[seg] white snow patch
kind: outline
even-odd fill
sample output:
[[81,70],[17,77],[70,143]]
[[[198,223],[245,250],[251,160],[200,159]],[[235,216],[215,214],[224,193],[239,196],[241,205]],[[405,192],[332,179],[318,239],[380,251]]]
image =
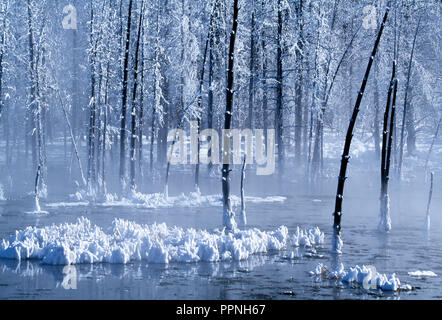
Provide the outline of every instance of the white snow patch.
[[426,217],[425,226],[427,231],[430,231],[431,225],[431,219],[429,214],[427,214]]
[[338,279],[345,283],[356,283],[362,286],[366,289],[380,289],[383,291],[411,290],[413,288],[409,285],[401,285],[399,278],[397,277],[395,273],[389,276],[377,272],[375,267],[371,266],[357,266],[345,269],[343,263],[339,264],[335,271],[330,272],[326,266],[321,263],[315,267],[315,269],[309,273],[314,276],[325,276],[330,279]]
[[341,235],[336,231],[334,230],[332,237],[332,246],[331,253],[336,254],[342,254],[343,242]]
[[300,229],[298,225],[295,233],[292,237],[292,243],[296,246],[313,247],[311,246],[322,244],[324,243],[324,234],[318,227],[312,228],[314,229],[304,230]]
[[49,213],[49,212],[44,210],[38,209],[40,210],[30,211],[26,212],[27,214],[36,215],[48,215]]
[[81,201],[79,202],[61,202],[46,204],[46,207],[56,208],[63,207],[72,207],[81,206],[85,206],[89,205],[89,202]]
[[[127,263],[131,261],[146,261],[150,263],[195,262],[202,261],[243,260],[254,254],[286,249],[291,242],[287,227],[282,226],[274,231],[262,231],[258,229],[238,230],[227,232],[217,230],[210,232],[205,230],[185,229],[178,227],[169,227],[165,224],[141,225],[134,222],[119,219],[115,219],[112,226],[106,231],[90,222],[87,218],[81,217],[74,223],[67,223],[39,228],[31,226],[17,232],[7,240],[2,240],[0,244],[0,258],[20,260],[33,259],[40,260],[41,264],[59,265],[102,263]],[[315,231],[302,231],[306,234],[314,234],[319,229]]]
[[378,229],[382,232],[389,232],[391,229],[390,205],[390,200],[389,195],[381,195],[380,206],[380,220],[378,225]]
[[[104,202],[93,203],[96,205],[111,207],[130,206],[134,206],[144,208],[150,208],[155,209],[159,208],[188,207],[210,207],[214,206],[218,207],[222,206],[222,195],[218,194],[212,195],[203,195],[199,192],[192,192],[188,194],[182,194],[178,196],[167,196],[163,193],[159,193],[145,194],[137,192],[133,192],[129,198],[118,199],[116,195],[110,194],[106,194]],[[258,197],[246,196],[245,199],[246,203],[267,203],[284,202],[287,198],[280,196]],[[54,208],[61,207],[87,206],[92,204],[94,204],[86,201],[81,201],[77,202],[59,202],[46,205]],[[238,196],[231,195],[231,202],[232,206],[238,206],[241,204],[241,200]]]
[[432,271],[421,271],[417,270],[419,271],[408,272],[408,273],[410,276],[421,277],[437,277],[437,274]]
[[3,187],[0,183],[0,200],[6,200],[5,196],[4,195]]

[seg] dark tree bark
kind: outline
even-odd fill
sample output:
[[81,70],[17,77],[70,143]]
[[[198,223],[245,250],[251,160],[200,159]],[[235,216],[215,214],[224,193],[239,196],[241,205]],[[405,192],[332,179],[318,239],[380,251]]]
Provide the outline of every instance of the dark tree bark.
[[278,148],[278,170],[279,176],[282,176],[284,167],[284,154],[283,131],[283,85],[282,62],[282,36],[283,20],[282,15],[281,0],[278,0],[278,9],[277,42],[277,76],[276,105],[275,122],[276,136]]
[[157,91],[161,83],[161,68],[159,67],[160,61],[160,53],[159,36],[160,38],[159,31],[160,31],[159,18],[160,14],[159,13],[160,8],[157,6],[156,15],[156,32],[155,55],[155,67],[153,83],[153,102],[151,124],[150,149],[150,161],[149,163],[151,176],[154,177],[153,173],[154,153],[154,145],[156,130],[155,125],[155,121],[157,118],[157,104],[160,99],[159,95]]
[[[44,56],[44,52],[38,50],[34,37],[35,32],[32,19],[31,1],[28,0],[27,4],[28,32],[30,79],[30,103],[29,107],[31,116],[32,128],[33,135],[32,133],[33,158],[35,167],[39,168],[38,179],[36,179],[36,183],[38,183],[38,193],[46,195],[46,188],[45,179],[47,172],[46,163],[45,146],[44,129],[43,125],[44,121],[44,116],[42,104],[44,100],[41,95],[40,86],[41,82],[39,70],[39,63],[44,64],[44,58],[39,59]],[[42,21],[42,30],[44,25],[45,21]]]
[[295,92],[296,98],[295,105],[295,160],[299,165],[301,158],[302,132],[303,123],[302,123],[303,107],[302,109],[303,69],[303,49],[304,45],[303,32],[303,0],[299,0],[299,2],[296,6],[296,13],[298,24],[298,38],[296,54],[296,73]]
[[249,70],[250,74],[249,79],[249,89],[248,114],[247,125],[249,129],[253,129],[253,125],[254,121],[253,117],[254,97],[255,69],[255,16],[254,7],[253,9],[251,19],[251,23],[250,46],[250,55]]
[[[261,43],[262,75],[262,79],[261,83],[262,87],[262,113],[265,146],[267,151],[267,142],[268,112],[268,96],[267,89],[268,91],[267,84],[267,57],[266,40],[265,42],[266,36],[265,30],[263,27],[261,34]],[[266,11],[265,10],[265,1],[262,1],[261,8],[262,6],[262,12]]]
[[[35,67],[35,61],[34,44],[32,23],[31,2],[28,0],[27,4],[28,18],[28,39],[29,51],[30,73],[30,80],[31,84],[30,89],[30,104],[29,108],[30,114],[29,113],[30,127],[32,129],[27,132],[31,132],[36,126],[35,116],[36,110],[35,106],[37,97],[36,94],[36,77],[34,73]],[[34,166],[38,166],[37,159],[37,135],[32,135],[31,133],[30,137],[32,146],[32,157]]]
[[107,63],[106,72],[105,95],[104,99],[103,122],[102,142],[101,169],[101,185],[102,191],[101,189],[102,194],[107,194],[106,181],[106,172],[105,167],[106,161],[106,142],[107,136],[108,116],[109,110],[108,106],[109,100],[109,62]]
[[[228,59],[227,81],[226,96],[226,106],[224,126],[224,130],[230,130],[232,113],[233,99],[234,91],[233,93],[234,79],[234,57],[235,45],[238,23],[238,15],[239,9],[238,4],[238,0],[234,0],[233,9],[233,22],[232,29],[230,33],[230,39]],[[230,171],[229,165],[230,159],[230,138],[224,134],[223,155],[222,181],[223,201],[223,225],[227,230],[232,231],[237,227],[234,218],[234,213],[232,210],[230,195],[230,179],[229,175]]]
[[[213,129],[213,105],[214,101],[213,90],[213,78],[214,80],[213,63],[214,58],[213,49],[214,42],[213,35],[213,29],[210,35],[209,46],[209,51],[208,74],[208,104],[207,121],[207,125],[208,129]],[[211,160],[208,164],[208,168],[209,174],[212,170],[213,165]],[[211,159],[212,151],[209,147],[208,153],[208,157]],[[211,137],[208,137],[208,146],[211,142]]]
[[121,117],[120,140],[120,167],[119,171],[120,183],[123,190],[125,190],[126,184],[126,122],[128,90],[128,77],[129,69],[128,71],[130,41],[131,27],[132,8],[133,0],[130,0],[129,4],[127,24],[126,33],[124,58],[123,77],[122,100]]
[[[152,113],[151,126],[150,146],[149,162],[150,172],[153,177],[153,170],[154,154],[154,150],[155,130],[155,125],[156,113],[156,109],[155,105],[154,105]],[[156,91],[155,88],[154,91]]]
[[41,176],[41,167],[42,166],[38,165],[36,173],[34,188],[35,209],[36,212],[40,212],[41,210],[39,200],[39,188]]
[[142,51],[141,74],[141,89],[138,114],[138,167],[140,177],[142,180],[144,176],[143,167],[143,143],[144,121],[144,65],[145,67],[144,60],[144,48]]
[[[89,121],[88,146],[88,170],[87,177],[88,187],[88,191],[90,194],[94,194],[96,178],[95,163],[95,137],[96,115],[95,90],[95,71],[93,66],[92,66],[91,85],[91,96],[89,108],[90,108]],[[92,65],[95,64],[92,61]]]
[[139,75],[140,71],[139,66],[139,57],[141,37],[143,19],[144,11],[144,0],[141,5],[141,10],[139,16],[139,21],[138,26],[136,47],[135,51],[134,70],[134,74],[133,76],[134,80],[132,96],[131,126],[130,152],[130,180],[131,190],[134,191],[136,190],[135,172],[136,166],[136,157],[137,121],[137,103],[136,99],[139,80]]
[[332,244],[332,252],[337,253],[341,253],[342,248],[341,231],[342,203],[343,199],[344,185],[345,184],[347,167],[350,157],[350,147],[353,135],[353,132],[359,109],[373,62],[376,55],[377,50],[389,12],[389,8],[387,7],[374,45],[360,89],[357,98],[351,119],[350,120],[343,151],[339,176],[338,179],[337,193],[336,198],[334,216],[334,223],[333,227],[334,233]]
[[244,227],[247,223],[246,210],[245,196],[244,187],[245,174],[246,164],[246,155],[245,153],[242,165],[241,174],[240,186],[241,204],[241,223]]
[[396,63],[394,60],[393,65],[392,74],[388,91],[386,108],[385,108],[382,138],[381,167],[381,181],[380,204],[380,215],[379,230],[387,232],[391,230],[391,224],[389,203],[390,203],[388,191],[389,174],[392,140],[392,136],[394,128],[394,121],[396,101],[397,85],[397,79],[395,79]]

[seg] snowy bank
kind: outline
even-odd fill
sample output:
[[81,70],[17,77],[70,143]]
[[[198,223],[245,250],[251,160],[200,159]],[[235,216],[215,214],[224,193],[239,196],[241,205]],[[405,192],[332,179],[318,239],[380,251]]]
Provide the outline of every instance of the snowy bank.
[[313,271],[310,271],[310,275],[315,276],[324,276],[329,279],[337,279],[345,283],[355,283],[362,286],[366,289],[380,289],[383,291],[411,290],[413,288],[408,285],[401,285],[399,278],[397,277],[395,273],[389,276],[377,272],[375,266],[367,266],[363,265],[362,267],[358,266],[352,267],[345,269],[342,263],[333,271],[331,273],[328,268],[320,262]]
[[76,223],[55,225],[41,228],[31,227],[18,231],[7,240],[2,240],[0,247],[0,258],[20,260],[33,259],[40,260],[42,264],[57,265],[100,263],[127,263],[131,261],[146,261],[150,263],[190,262],[207,261],[243,260],[254,254],[282,250],[291,245],[310,245],[323,243],[324,235],[318,228],[307,230],[297,229],[296,233],[290,238],[287,227],[281,226],[277,230],[268,232],[257,229],[239,230],[232,233],[216,230],[211,233],[205,230],[185,229],[178,227],[169,227],[165,224],[142,225],[116,218],[107,232],[93,224],[86,218],[82,217],[78,219]]
[[[202,195],[198,192],[192,192],[188,194],[182,194],[178,196],[165,196],[164,193],[160,193],[146,194],[135,192],[130,197],[119,199],[116,195],[108,194],[103,202],[95,202],[95,203],[82,200],[82,197],[76,196],[79,201],[77,202],[62,202],[47,204],[47,207],[57,208],[58,207],[69,207],[95,205],[111,207],[116,206],[120,207],[131,206],[154,209],[160,208],[193,207],[222,207],[222,195],[218,194],[212,195]],[[265,203],[284,202],[287,198],[280,196],[258,197],[246,196],[245,199],[246,203]],[[238,206],[242,203],[239,197],[232,195],[231,198],[231,202],[233,206]]]

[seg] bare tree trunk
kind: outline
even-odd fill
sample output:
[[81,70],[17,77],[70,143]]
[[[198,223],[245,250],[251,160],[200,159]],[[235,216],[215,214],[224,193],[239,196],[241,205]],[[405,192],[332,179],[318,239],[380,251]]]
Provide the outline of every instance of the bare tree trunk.
[[150,150],[150,159],[149,163],[150,167],[150,172],[153,177],[153,172],[154,150],[153,152],[154,148],[155,132],[155,127],[156,109],[154,105],[152,116],[151,125]]
[[150,173],[152,177],[154,177],[153,172],[154,151],[155,129],[155,119],[156,121],[158,111],[157,108],[161,101],[160,99],[159,92],[161,85],[161,78],[160,57],[159,34],[159,7],[157,1],[156,24],[156,33],[155,56],[155,64],[153,84],[153,107],[151,123],[150,151],[150,163],[149,161],[150,169]]
[[137,101],[136,101],[140,70],[139,69],[139,56],[141,36],[143,19],[144,11],[144,0],[141,5],[141,10],[139,15],[139,19],[137,35],[137,40],[135,52],[134,69],[134,76],[133,74],[134,82],[132,96],[131,126],[130,152],[130,179],[131,191],[134,192],[136,191],[135,173],[136,161],[136,144],[137,134],[136,130],[137,124]]
[[94,39],[94,14],[93,3],[94,2],[90,1],[91,10],[90,31],[90,43],[92,51],[90,57],[90,69],[91,89],[91,93],[89,103],[89,117],[88,140],[87,184],[88,188],[87,193],[95,198],[96,193],[95,176],[96,173],[95,168],[95,133],[96,111],[95,91],[96,83],[95,75],[96,73],[96,45],[99,39]]
[[[213,49],[214,42],[213,35],[213,29],[210,36],[209,45],[209,57],[208,68],[209,66],[208,75],[208,102],[207,123],[208,129],[213,129],[213,104],[214,100],[213,91],[213,75],[214,77],[213,68],[213,58],[214,60]],[[208,169],[209,175],[212,170],[213,164],[211,160],[208,165]],[[212,155],[212,148],[208,148],[208,158],[211,159]],[[208,145],[211,145],[211,138],[209,135],[208,140]]]
[[42,107],[41,105],[42,101],[39,90],[40,86],[39,70],[40,52],[35,50],[34,31],[32,20],[31,4],[30,0],[27,3],[28,25],[28,35],[30,70],[31,81],[30,96],[31,101],[30,106],[33,124],[33,130],[34,134],[32,135],[33,153],[34,163],[37,168],[37,176],[36,180],[37,186],[36,190],[38,193],[36,199],[36,205],[38,205],[38,198],[41,194],[46,195],[46,186],[45,181],[46,171],[45,164],[46,166],[45,156],[43,123],[42,116]]
[[107,137],[108,115],[109,110],[108,103],[108,93],[109,89],[108,85],[109,81],[109,61],[107,64],[106,70],[106,74],[105,95],[104,101],[103,124],[103,130],[102,135],[103,133],[102,142],[102,154],[101,159],[102,163],[101,168],[101,174],[102,186],[101,184],[102,189],[101,191],[103,195],[107,193],[106,180],[105,160],[106,156],[106,141]]
[[[238,23],[238,15],[239,9],[238,4],[238,0],[234,0],[233,9],[233,23],[230,35],[230,39],[228,59],[227,85],[226,92],[226,106],[224,128],[226,130],[230,130],[232,113],[233,100],[234,72],[234,57],[235,45]],[[234,218],[234,213],[232,209],[230,195],[230,179],[229,175],[230,171],[229,165],[230,159],[230,138],[225,133],[222,140],[224,140],[223,147],[223,158],[222,179],[223,201],[223,226],[229,231],[236,229],[236,224]]]
[[431,223],[430,220],[430,207],[432,198],[433,190],[433,186],[434,174],[432,171],[430,174],[430,187],[429,196],[427,204],[426,215],[426,227],[428,231],[430,228]]
[[332,253],[342,253],[341,225],[343,195],[347,168],[350,157],[350,147],[353,135],[353,131],[359,110],[359,109],[373,62],[376,55],[377,50],[389,12],[389,7],[387,7],[384,15],[383,20],[376,39],[367,67],[357,98],[351,119],[350,120],[343,151],[339,176],[338,181],[336,200],[335,205],[334,218],[332,248]]
[[[394,121],[397,89],[397,80],[395,77],[396,67],[396,63],[394,60],[391,79],[388,90],[387,101],[384,117],[382,140],[381,167],[381,182],[380,205],[380,220],[378,228],[381,231],[387,232],[391,230],[390,205],[390,201],[388,192],[389,174],[391,151],[393,128]],[[391,114],[390,111],[390,105],[391,107]]]
[[[249,129],[253,129],[253,122],[254,124],[253,117],[254,97],[255,65],[255,40],[254,36],[255,30],[255,11],[254,7],[252,10],[251,23],[250,46],[250,55],[249,70],[250,74],[249,79],[249,100],[247,126]],[[252,5],[254,6],[254,1]]]
[[[266,151],[267,149],[267,134],[268,120],[267,122],[268,115],[268,111],[267,78],[267,54],[265,38],[265,33],[263,29],[261,36],[262,40],[261,41],[262,56],[261,54],[262,64],[262,101],[263,123],[263,128],[265,137],[264,138]],[[264,0],[262,3],[263,11],[264,9]]]
[[296,13],[298,24],[298,38],[296,54],[296,72],[295,93],[296,97],[295,116],[295,160],[300,166],[301,158],[302,132],[303,123],[302,125],[302,117],[303,109],[302,105],[303,73],[303,49],[304,45],[303,32],[303,0],[299,0],[299,4],[296,7]]
[[41,176],[41,169],[40,165],[38,165],[36,173],[35,183],[34,190],[35,207],[35,211],[37,212],[41,212],[41,209],[39,201],[39,187]]
[[241,223],[244,227],[247,223],[246,210],[245,198],[244,187],[245,174],[246,164],[246,155],[245,153],[242,165],[241,176],[240,186],[241,202]]
[[138,166],[139,174],[142,181],[144,176],[143,167],[143,142],[144,120],[144,65],[145,67],[144,58],[144,46],[143,44],[141,63],[141,86],[140,84],[141,89],[139,106],[138,123],[138,141],[139,139],[138,148]]
[[121,118],[120,141],[120,165],[119,174],[121,187],[123,191],[126,189],[126,119],[127,107],[128,85],[128,73],[129,53],[130,41],[131,27],[132,5],[133,1],[130,0],[129,4],[127,25],[126,34],[125,47],[124,62],[123,77],[122,100]]
[[284,154],[283,131],[283,86],[282,63],[282,29],[283,25],[281,0],[278,0],[278,20],[277,47],[277,89],[275,121],[276,136],[278,148],[278,171],[280,178],[283,174],[284,168]]

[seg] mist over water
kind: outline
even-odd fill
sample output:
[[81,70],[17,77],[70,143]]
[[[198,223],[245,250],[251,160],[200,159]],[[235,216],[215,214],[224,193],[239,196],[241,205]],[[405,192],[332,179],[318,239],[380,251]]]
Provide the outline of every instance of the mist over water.
[[[326,235],[325,243],[317,248],[318,253],[293,260],[284,259],[292,249],[253,256],[244,261],[155,264],[134,262],[125,265],[99,264],[71,266],[70,273],[63,272],[64,266],[47,266],[35,261],[15,261],[0,259],[0,297],[33,299],[50,298],[109,299],[245,299],[266,298],[275,299],[344,299],[349,298],[428,299],[441,298],[441,277],[412,277],[407,272],[429,269],[438,275],[442,274],[442,268],[439,263],[442,256],[440,249],[442,220],[439,209],[442,205],[440,190],[441,180],[436,173],[434,194],[431,206],[431,228],[428,232],[425,227],[425,214],[429,185],[421,168],[406,173],[407,180],[399,185],[393,178],[390,190],[392,229],[389,233],[378,232],[380,178],[376,171],[377,161],[368,153],[352,162],[346,187],[342,225],[344,245],[343,254],[337,258],[330,254],[332,215],[335,195],[336,179],[333,175],[340,163],[330,159],[325,171],[330,177],[317,179],[314,183],[306,181],[303,174],[288,168],[284,177],[270,176],[256,176],[253,168],[247,171],[245,186],[246,196],[264,197],[271,196],[286,196],[285,202],[265,203],[247,203],[248,228],[272,230],[281,225],[287,226],[291,234],[297,226],[308,227],[318,226]],[[73,223],[82,215],[104,229],[110,227],[114,218],[120,218],[142,224],[165,223],[169,226],[212,230],[221,226],[223,208],[210,206],[191,208],[182,207],[151,209],[128,204],[112,206],[93,204],[76,206],[71,203],[80,202],[70,196],[76,189],[61,182],[69,173],[60,167],[49,168],[48,182],[50,186],[48,198],[41,202],[42,207],[49,214],[37,215],[31,213],[34,205],[32,196],[23,196],[25,188],[5,194],[6,200],[0,201],[0,238],[7,239],[12,230],[20,230],[28,226],[45,226],[68,222]],[[332,267],[337,259],[347,267],[358,264],[374,265],[379,272],[390,274],[395,272],[403,282],[417,288],[413,291],[390,293],[345,285],[335,280],[320,280],[308,275],[319,262]],[[171,197],[193,192],[193,174],[190,169],[175,167],[171,173],[169,193]],[[207,178],[201,180],[202,194],[221,194],[219,177]],[[235,167],[232,177],[232,195],[239,196],[239,171]],[[66,290],[62,284],[70,274],[75,274],[76,290]],[[158,180],[148,192],[162,192],[162,180]],[[239,206],[234,209],[239,216]],[[72,204],[56,206],[64,202]],[[308,248],[301,250],[309,253]]]

